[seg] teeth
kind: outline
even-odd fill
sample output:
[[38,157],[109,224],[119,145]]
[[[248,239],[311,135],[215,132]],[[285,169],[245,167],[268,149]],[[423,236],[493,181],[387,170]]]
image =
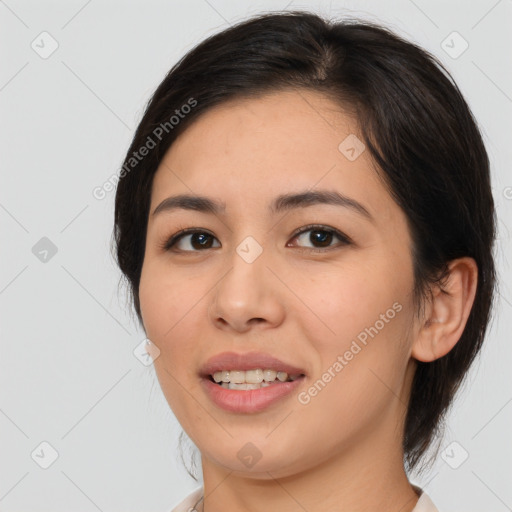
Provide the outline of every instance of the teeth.
[[230,371],[229,374],[229,379],[230,383],[241,384],[245,382],[245,371]]
[[258,384],[262,382],[263,380],[263,370],[259,369],[255,369],[257,370],[250,370],[245,372],[245,381],[248,383],[253,384]]
[[227,389],[246,390],[257,389],[261,388],[259,384],[241,383],[229,383],[229,388]]
[[264,380],[268,382],[276,380],[277,372],[273,370],[264,370],[263,374],[264,378]]
[[226,383],[222,383],[222,387],[227,388],[225,389],[240,390],[246,390],[259,389],[262,387],[267,387],[271,385],[269,382],[264,382],[264,381],[260,383]]
[[[288,375],[288,373],[269,369],[255,369],[247,371],[231,370],[224,370],[213,373],[213,380],[228,389],[256,389],[267,386],[271,383],[277,381],[284,382],[288,380],[294,381],[301,377],[301,374]],[[240,387],[248,384],[249,387]]]

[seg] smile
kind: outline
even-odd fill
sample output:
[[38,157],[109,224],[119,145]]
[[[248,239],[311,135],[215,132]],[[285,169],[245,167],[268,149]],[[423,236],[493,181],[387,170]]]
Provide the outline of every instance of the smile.
[[260,352],[239,353],[225,352],[216,355],[208,360],[199,371],[202,387],[210,401],[217,406],[227,411],[237,413],[254,413],[261,412],[277,402],[291,396],[292,392],[302,385],[307,373],[299,367],[282,361],[268,354]]
[[269,369],[254,369],[249,371],[237,370],[224,370],[215,372],[211,377],[214,381],[226,389],[244,390],[259,389],[263,387],[267,387],[277,382],[295,381],[304,374],[296,374],[290,375],[286,372]]

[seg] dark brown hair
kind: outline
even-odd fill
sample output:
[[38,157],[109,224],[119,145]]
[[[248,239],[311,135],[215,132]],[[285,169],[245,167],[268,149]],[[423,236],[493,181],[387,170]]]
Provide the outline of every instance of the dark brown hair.
[[[311,90],[322,93],[337,102],[343,110],[354,112],[365,144],[392,197],[406,214],[413,242],[414,296],[419,311],[433,283],[441,284],[450,260],[465,256],[475,258],[479,274],[475,300],[461,339],[448,354],[430,363],[418,362],[407,412],[403,442],[405,466],[414,469],[431,444],[453,399],[482,344],[489,321],[495,289],[495,269],[493,255],[496,219],[490,181],[489,161],[479,130],[468,105],[450,74],[433,55],[382,26],[361,20],[328,21],[304,10],[257,15],[208,38],[191,50],[172,68],[151,97],[124,161],[116,193],[114,234],[118,263],[129,285],[136,313],[142,325],[138,292],[144,253],[152,180],[161,160],[177,136],[202,114],[214,106],[232,99],[254,97],[281,90]],[[134,165],[133,154],[151,141],[151,149]]]

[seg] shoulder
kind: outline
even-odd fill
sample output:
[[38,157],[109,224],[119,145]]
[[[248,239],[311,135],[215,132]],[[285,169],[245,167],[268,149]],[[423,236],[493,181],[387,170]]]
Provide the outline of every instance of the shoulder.
[[415,490],[419,496],[419,499],[417,503],[412,512],[439,512],[439,511],[434,504],[428,495],[419,487],[415,485],[411,485]]
[[194,512],[194,506],[201,497],[203,492],[203,488],[201,486],[188,495],[169,512]]

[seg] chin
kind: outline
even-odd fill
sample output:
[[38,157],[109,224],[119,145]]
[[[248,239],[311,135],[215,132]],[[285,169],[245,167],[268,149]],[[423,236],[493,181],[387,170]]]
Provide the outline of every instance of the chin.
[[[237,475],[260,480],[270,480],[274,478],[281,478],[293,475],[303,470],[304,460],[295,460],[294,456],[298,455],[302,458],[305,454],[297,452],[293,446],[288,447],[280,443],[276,444],[271,442],[267,439],[264,447],[257,442],[245,441],[235,441],[230,438],[229,445],[221,452],[219,451],[220,445],[216,445],[213,450],[201,450],[204,465],[205,457],[212,463],[220,466]],[[240,445],[240,448],[233,450],[233,444]],[[276,446],[282,447],[279,451]]]

